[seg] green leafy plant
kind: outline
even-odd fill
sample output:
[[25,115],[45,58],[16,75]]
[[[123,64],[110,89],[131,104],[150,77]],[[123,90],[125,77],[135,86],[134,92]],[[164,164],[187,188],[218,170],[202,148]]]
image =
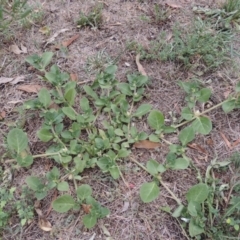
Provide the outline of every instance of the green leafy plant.
[[96,4],[88,14],[81,12],[80,13],[79,20],[78,18],[77,23],[78,27],[86,27],[99,28],[102,23],[103,19],[102,15],[103,5],[101,4]]
[[11,1],[5,0],[1,0],[0,3],[0,31],[4,33],[10,26],[14,21],[17,21],[25,18],[31,13],[31,9],[28,7],[27,6],[27,0],[17,0]]
[[151,41],[147,50],[144,49],[141,45],[134,43],[128,45],[128,49],[137,51],[137,52],[141,53],[142,59],[150,60],[173,61],[181,64],[185,67],[200,71],[204,73],[217,67],[226,62],[230,60],[230,44],[232,35],[230,32],[217,30],[209,23],[199,19],[194,21],[193,26],[189,27],[190,30],[187,31],[178,27],[174,27],[172,39],[171,41],[167,40],[167,33],[163,32],[156,40]]

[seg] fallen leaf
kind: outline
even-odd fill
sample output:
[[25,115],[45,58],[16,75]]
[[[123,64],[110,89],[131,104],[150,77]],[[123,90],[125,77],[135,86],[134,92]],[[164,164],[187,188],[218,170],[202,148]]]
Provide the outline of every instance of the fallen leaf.
[[213,140],[210,138],[206,140],[207,145],[213,146],[214,144]]
[[176,9],[182,8],[182,6],[173,2],[169,1],[167,1],[166,4],[170,7]]
[[230,150],[232,149],[231,143],[229,141],[226,137],[221,131],[220,134],[222,137],[225,143]]
[[22,53],[22,49],[21,51],[17,45],[10,45],[9,50],[14,53],[18,55]]
[[240,139],[236,140],[236,141],[232,143],[232,147],[236,147],[240,142]]
[[10,83],[11,84],[15,84],[19,82],[24,81],[24,76],[17,76],[19,77],[12,78],[0,77],[0,84]]
[[26,47],[22,44],[21,43],[21,47],[22,53],[28,53],[28,51]]
[[19,82],[23,82],[25,77],[26,76],[21,75],[23,76],[19,76],[13,79],[14,80],[10,82],[12,85],[17,84]]
[[5,111],[1,111],[3,112],[0,112],[0,120],[3,120],[6,116],[6,112]]
[[83,204],[82,203],[82,207],[85,213],[88,214],[91,212],[92,205],[91,207],[91,205]]
[[134,148],[138,148],[149,149],[153,149],[157,148],[161,146],[161,144],[157,142],[153,142],[148,140],[143,140],[141,141],[135,142],[133,145]]
[[11,82],[14,78],[12,78],[0,77],[0,84],[3,84]]
[[43,86],[37,85],[21,85],[16,88],[19,90],[24,91],[30,93],[38,93],[42,87]]
[[52,230],[52,226],[50,222],[45,218],[43,217],[39,217],[39,223],[38,221],[39,228],[43,230],[44,231],[51,231]]
[[144,69],[139,60],[140,60],[140,54],[137,54],[136,58],[136,62],[138,69],[138,70],[142,75],[147,76],[147,75]]
[[225,90],[227,91],[223,92],[224,98],[227,99],[232,91],[230,90]]
[[127,211],[129,207],[130,203],[129,205],[129,202],[124,202],[123,209],[122,207],[121,213]]
[[102,224],[100,224],[100,228],[101,228],[105,236],[106,235],[107,236],[111,236],[111,235],[107,228]]
[[37,208],[35,208],[35,210],[39,217],[43,217],[43,214],[41,209]]
[[188,144],[187,146],[200,152],[205,153],[206,153],[206,150],[199,145],[195,143],[191,143],[193,144]]
[[78,79],[78,75],[73,73],[70,74],[70,79],[73,81],[77,81]]
[[51,104],[50,104],[49,108],[52,109],[58,110],[59,108],[59,106],[54,102]]
[[65,41],[64,41],[59,45],[54,46],[54,49],[60,49],[62,47],[67,47],[73,43],[80,35],[81,34],[77,34],[75,35],[69,39]]
[[45,47],[49,44],[53,42],[57,36],[61,33],[68,31],[70,29],[62,29],[53,34],[53,36],[49,38],[46,42]]
[[45,27],[41,27],[39,30],[39,32],[45,35],[49,35],[50,31],[50,28],[47,26],[43,26]]

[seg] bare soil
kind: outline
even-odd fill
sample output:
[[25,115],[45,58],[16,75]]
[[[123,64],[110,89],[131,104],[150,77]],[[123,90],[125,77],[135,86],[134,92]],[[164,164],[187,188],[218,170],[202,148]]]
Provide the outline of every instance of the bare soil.
[[[0,75],[6,77],[25,75],[25,81],[14,85],[8,84],[0,85],[0,110],[6,113],[5,119],[0,123],[1,131],[6,132],[17,120],[22,119],[24,129],[27,133],[30,140],[30,149],[33,154],[44,153],[46,146],[40,142],[35,133],[41,127],[41,120],[38,114],[27,113],[22,115],[16,111],[17,107],[27,100],[35,98],[37,94],[31,94],[17,89],[19,85],[34,84],[46,85],[29,66],[25,61],[26,55],[40,54],[46,51],[52,51],[52,46],[57,44],[79,33],[79,38],[70,45],[67,51],[55,50],[54,62],[64,71],[76,74],[78,78],[78,83],[81,87],[81,82],[94,79],[94,71],[88,72],[87,68],[88,58],[94,56],[102,50],[118,65],[117,77],[118,81],[125,81],[127,73],[138,72],[135,62],[136,52],[126,50],[126,46],[129,41],[136,41],[147,47],[150,41],[158,36],[163,30],[171,32],[175,22],[183,26],[190,24],[193,17],[192,9],[193,5],[208,6],[217,6],[217,1],[198,1],[180,0],[176,3],[182,8],[169,8],[170,16],[167,21],[162,24],[158,24],[144,20],[142,16],[148,16],[155,3],[165,5],[165,1],[147,1],[107,0],[103,1],[103,23],[99,29],[85,28],[77,28],[76,22],[80,11],[87,12],[98,1],[78,0],[61,1],[57,0],[39,2],[44,12],[44,19],[39,23],[34,24],[28,29],[19,29],[13,39],[1,42],[0,61],[4,68]],[[13,239],[40,240],[61,239],[72,240],[76,239],[87,240],[93,239],[136,240],[182,240],[186,239],[176,219],[159,209],[167,205],[173,208],[177,205],[163,188],[160,197],[152,203],[146,204],[142,203],[139,196],[139,189],[142,183],[150,180],[150,176],[137,167],[133,162],[126,160],[121,166],[126,181],[134,186],[131,190],[127,189],[122,180],[115,181],[109,176],[96,169],[90,170],[84,173],[85,178],[83,182],[91,185],[96,199],[104,206],[110,209],[111,213],[108,218],[101,219],[93,229],[87,230],[83,225],[79,213],[58,214],[52,210],[48,217],[53,227],[52,233],[42,231],[38,226],[38,216],[19,232],[19,224],[12,222],[3,234],[2,239],[7,240]],[[172,120],[171,115],[180,116],[181,110],[184,105],[184,94],[177,84],[177,80],[188,80],[193,74],[175,63],[165,63],[158,61],[141,61],[142,64],[150,79],[150,83],[147,89],[147,96],[143,102],[152,104],[154,109],[158,109],[164,113],[166,119]],[[219,133],[222,132],[232,143],[240,138],[239,111],[233,111],[227,115],[220,109],[216,109],[208,115],[212,120],[214,128],[212,132],[206,136],[199,135],[193,142],[200,146],[205,152],[189,149],[187,154],[198,167],[204,172],[210,161],[216,157],[220,160],[228,158],[232,153],[240,150],[239,144],[230,150]],[[225,66],[209,74],[201,76],[202,81],[213,90],[212,103],[216,104],[224,99],[224,94],[232,90],[239,79],[239,70],[231,66]],[[178,197],[182,199],[190,186],[197,183],[196,173],[192,168],[182,171],[168,171],[162,176],[167,185]],[[12,186],[23,186],[26,177],[30,175],[44,176],[54,163],[47,159],[39,158],[34,163],[30,169],[23,169],[15,170]],[[133,154],[139,162],[143,163],[152,158],[163,164],[168,148],[164,143],[159,150],[133,150]],[[27,46],[28,54],[17,55],[9,51],[9,46],[13,44]],[[56,193],[51,192],[41,203],[41,208],[46,214]],[[59,34],[51,44],[46,45],[46,40],[56,32],[67,27],[67,32]],[[42,26],[47,26],[51,29],[50,36],[44,35],[38,31]],[[172,142],[177,141],[176,135],[169,135],[168,140]],[[9,164],[1,164],[4,168],[8,168]],[[148,128],[142,123],[138,123],[144,128]],[[223,181],[229,181],[228,175]],[[5,150],[0,148],[2,155]],[[107,228],[110,235],[103,229]],[[0,141],[2,145],[3,137]]]

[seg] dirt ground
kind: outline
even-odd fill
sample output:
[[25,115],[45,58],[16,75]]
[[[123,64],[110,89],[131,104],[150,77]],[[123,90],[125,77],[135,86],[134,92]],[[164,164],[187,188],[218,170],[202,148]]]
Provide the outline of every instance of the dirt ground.
[[[127,42],[135,41],[147,47],[150,41],[155,38],[163,31],[171,32],[173,27],[176,22],[182,26],[188,26],[193,18],[192,6],[217,6],[217,1],[200,1],[180,0],[176,3],[182,8],[175,8],[169,7],[170,16],[164,24],[149,23],[143,19],[156,3],[165,5],[165,1],[144,1],[110,0],[101,1],[103,5],[103,23],[99,29],[83,28],[77,28],[76,21],[80,11],[86,12],[98,1],[82,0],[70,0],[64,1],[54,0],[52,1],[39,1],[44,13],[44,19],[39,23],[33,24],[31,28],[18,31],[12,40],[1,42],[0,64],[6,66],[0,74],[5,77],[12,77],[25,75],[25,81],[14,85],[8,84],[0,85],[0,111],[6,112],[5,123],[0,125],[3,132],[8,130],[9,126],[20,118],[24,121],[24,129],[27,133],[30,140],[30,149],[33,154],[44,154],[45,148],[36,136],[36,132],[41,125],[41,119],[30,113],[22,116],[14,110],[26,100],[35,98],[37,94],[32,94],[16,89],[22,84],[38,84],[45,86],[45,82],[39,80],[35,71],[31,70],[25,60],[26,56],[36,53],[40,54],[46,51],[52,51],[52,46],[76,35],[81,35],[68,48],[66,52],[55,50],[54,62],[64,71],[77,74],[80,87],[83,81],[94,79],[95,74],[93,69],[89,71],[88,59],[101,52],[107,58],[115,60],[118,67],[117,76],[118,81],[125,81],[127,73],[137,72],[137,67],[135,62],[136,52],[126,50]],[[65,214],[58,214],[52,210],[48,217],[53,227],[52,233],[42,231],[38,226],[38,219],[36,215],[33,221],[19,232],[19,224],[14,224],[3,234],[2,239],[7,240],[13,239],[40,240],[60,239],[71,240],[77,239],[86,240],[112,239],[117,240],[186,240],[178,221],[159,209],[167,205],[173,208],[177,205],[165,190],[161,188],[161,195],[154,202],[147,204],[142,203],[139,196],[139,189],[142,183],[149,180],[151,176],[141,171],[133,162],[125,161],[122,166],[124,176],[127,182],[132,183],[134,187],[129,191],[121,179],[115,181],[109,176],[95,169],[84,172],[85,182],[92,186],[95,198],[104,206],[110,209],[111,213],[109,217],[100,220],[93,229],[87,230],[81,221],[81,216],[72,212]],[[170,113],[179,116],[184,105],[184,94],[177,84],[177,80],[188,80],[193,74],[174,63],[165,63],[158,61],[141,61],[141,62],[151,81],[147,88],[148,97],[143,102],[152,104],[154,109],[158,109],[164,113],[165,117],[171,119]],[[234,152],[240,150],[240,145],[229,150],[221,135],[221,131],[232,143],[240,138],[239,110],[225,115],[221,109],[217,109],[208,114],[213,123],[213,131],[207,136],[200,135],[193,141],[205,149],[205,154],[190,148],[187,153],[198,167],[204,171],[212,159],[216,157],[220,160],[226,159]],[[239,78],[239,69],[229,66],[225,66],[206,75],[201,76],[201,80],[214,91],[211,100],[215,105],[224,99],[224,93],[232,91]],[[162,176],[167,185],[181,200],[190,186],[197,183],[195,170],[189,169],[182,171],[168,171]],[[22,186],[27,175],[44,175],[51,164],[50,160],[42,158],[36,160],[30,169],[20,169],[14,173],[13,186]],[[136,159],[140,162],[144,163],[151,158],[162,164],[169,147],[163,144],[160,150],[133,150]],[[8,50],[11,44],[27,46],[28,53],[17,55]],[[47,213],[54,195],[54,191],[41,202],[43,212]],[[52,43],[46,45],[46,40],[60,29],[69,29],[58,35]],[[44,26],[48,26],[51,31],[49,37],[38,31]],[[177,141],[176,135],[170,135],[168,140],[172,142]],[[228,182],[228,175],[224,178]],[[142,128],[147,128],[143,123]],[[3,153],[5,149],[0,149]]]

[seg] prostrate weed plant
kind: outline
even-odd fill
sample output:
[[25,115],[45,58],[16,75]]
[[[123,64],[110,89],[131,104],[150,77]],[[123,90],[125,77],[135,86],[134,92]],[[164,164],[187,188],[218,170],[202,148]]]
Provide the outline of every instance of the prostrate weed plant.
[[[35,197],[39,200],[44,199],[50,190],[55,189],[60,192],[60,196],[52,202],[52,208],[59,213],[64,213],[70,210],[80,211],[83,206],[88,209],[83,217],[83,223],[89,229],[96,224],[98,219],[105,217],[109,214],[109,210],[101,205],[98,201],[94,199],[91,186],[82,182],[84,169],[99,167],[104,174],[110,174],[115,179],[122,178],[127,187],[121,168],[122,161],[131,160],[152,176],[152,181],[143,184],[140,189],[140,197],[145,204],[156,199],[160,193],[160,186],[164,187],[176,202],[177,207],[171,216],[178,217],[182,216],[187,220],[189,236],[200,238],[201,234],[208,234],[208,214],[213,210],[208,204],[209,210],[199,212],[212,195],[208,175],[204,183],[200,178],[200,183],[190,189],[186,197],[188,202],[187,206],[170,189],[161,178],[161,174],[169,170],[183,170],[190,166],[196,169],[190,158],[186,156],[187,144],[193,140],[196,134],[209,134],[212,129],[212,122],[205,114],[221,106],[226,113],[240,107],[239,95],[240,91],[240,83],[236,87],[236,92],[224,101],[201,112],[195,109],[198,102],[206,103],[211,95],[211,90],[203,87],[196,82],[180,82],[179,84],[186,93],[187,106],[182,109],[181,117],[177,125],[165,125],[164,114],[158,110],[153,110],[150,104],[142,104],[136,108],[138,104],[143,98],[148,77],[136,74],[127,75],[127,82],[119,83],[115,77],[117,67],[113,64],[98,74],[92,86],[83,86],[84,92],[79,94],[76,88],[76,82],[69,80],[69,75],[61,71],[57,65],[48,66],[53,58],[53,52],[45,52],[41,56],[35,55],[27,57],[26,61],[42,73],[44,79],[54,87],[50,90],[43,88],[39,91],[37,99],[27,101],[24,105],[25,109],[38,110],[43,121],[42,127],[37,131],[37,137],[49,146],[44,154],[32,155],[28,148],[28,136],[21,128],[12,128],[6,136],[6,148],[19,166],[28,169],[36,158],[45,157],[52,159],[57,164],[43,177],[29,175],[26,179],[27,186],[32,190]],[[131,154],[131,144],[147,139],[153,142],[163,141],[169,145],[169,152],[164,163],[159,163],[153,159],[149,160],[145,166],[138,162]],[[139,120],[148,113],[147,121],[153,133],[148,136],[145,132],[141,132],[134,126],[134,122]],[[238,235],[236,212],[230,212],[223,218],[228,217],[228,223],[234,226]],[[164,137],[169,133],[175,133],[179,129],[179,144],[173,144]],[[211,168],[208,172],[216,166],[228,166],[229,162],[212,163]],[[69,191],[69,184],[74,185],[75,191],[70,194],[65,192]],[[228,204],[233,205],[235,210],[238,206],[234,201]],[[54,102],[59,108],[51,107]],[[7,222],[5,215],[2,221]],[[231,237],[236,233],[229,233]],[[215,226],[213,220],[211,226]]]
[[174,27],[173,33],[172,40],[167,40],[167,33],[163,32],[157,39],[150,42],[149,49],[145,50],[141,45],[134,43],[128,45],[128,49],[137,51],[141,53],[142,59],[151,60],[169,61],[173,61],[181,64],[187,68],[198,69],[204,72],[214,69],[218,67],[222,64],[230,60],[230,44],[232,36],[231,32],[225,31],[219,31],[212,27],[212,25],[204,21],[197,19],[189,29],[190,30],[185,30],[178,27]]
[[95,28],[99,28],[102,23],[103,19],[103,18],[102,14],[103,6],[102,4],[96,4],[88,14],[81,12],[80,13],[79,20],[78,18],[77,23],[78,27],[90,27],[94,29]]

